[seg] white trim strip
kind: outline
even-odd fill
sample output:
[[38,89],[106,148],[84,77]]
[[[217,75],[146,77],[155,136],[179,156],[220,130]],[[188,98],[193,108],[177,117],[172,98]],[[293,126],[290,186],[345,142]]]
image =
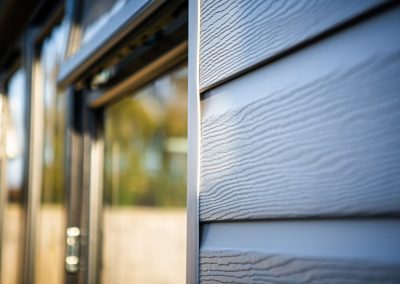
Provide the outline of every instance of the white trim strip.
[[198,208],[199,196],[200,156],[200,104],[199,81],[199,39],[200,21],[199,17],[200,5],[200,0],[189,0],[189,37],[188,60],[188,161],[187,184],[187,275],[187,284],[193,284],[198,283],[199,255],[199,213]]

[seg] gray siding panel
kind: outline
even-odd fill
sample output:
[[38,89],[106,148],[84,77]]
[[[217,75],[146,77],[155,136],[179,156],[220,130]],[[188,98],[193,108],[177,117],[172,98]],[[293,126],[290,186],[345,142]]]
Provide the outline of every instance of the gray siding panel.
[[295,46],[359,15],[384,2],[379,0],[337,0],[333,1],[317,0],[286,0],[276,1],[254,0],[201,0],[200,69],[200,88],[205,89],[239,72]]
[[251,222],[216,223],[204,225],[200,257],[200,283],[400,283],[400,220],[371,220],[321,220],[297,221]]
[[246,251],[217,250],[215,251],[202,251],[200,254],[201,258],[200,263],[200,283],[302,283],[307,284],[311,283],[352,284],[363,284],[368,283],[385,284],[396,284],[400,283],[400,265],[384,265],[371,262],[366,262],[355,260],[309,258],[280,255],[272,255],[267,253]]
[[201,221],[324,216],[348,216],[394,214],[400,213],[400,28],[400,9],[395,9],[367,21],[277,62],[241,77],[209,92],[202,104],[202,138],[201,161],[200,211]]

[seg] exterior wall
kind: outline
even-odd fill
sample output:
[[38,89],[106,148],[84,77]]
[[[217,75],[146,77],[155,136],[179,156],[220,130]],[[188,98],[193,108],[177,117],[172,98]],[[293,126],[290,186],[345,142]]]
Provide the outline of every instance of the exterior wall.
[[231,1],[201,0],[200,71],[200,88],[204,90],[215,85],[220,81],[228,79],[247,68],[264,63],[311,40],[316,37],[355,18],[382,4],[383,0],[359,0],[349,1],[339,0],[326,2],[322,0],[303,1],[265,1],[261,0],[249,1]]
[[202,130],[199,213],[202,231],[200,238],[200,282],[305,283],[314,282],[343,283],[398,283],[400,279],[400,225],[398,217],[400,212],[400,80],[400,9],[397,4],[378,1],[279,1],[226,1],[202,0],[201,5],[200,57],[201,119]]

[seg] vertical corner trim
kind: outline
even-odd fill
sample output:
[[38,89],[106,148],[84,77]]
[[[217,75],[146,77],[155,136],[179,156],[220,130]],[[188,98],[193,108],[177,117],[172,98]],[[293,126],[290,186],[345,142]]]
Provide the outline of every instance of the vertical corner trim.
[[187,284],[193,284],[198,283],[199,255],[199,214],[198,207],[199,197],[200,141],[200,105],[199,82],[199,33],[200,19],[199,15],[200,7],[200,0],[189,0],[189,35],[188,68],[188,159],[187,186],[187,270],[186,280]]

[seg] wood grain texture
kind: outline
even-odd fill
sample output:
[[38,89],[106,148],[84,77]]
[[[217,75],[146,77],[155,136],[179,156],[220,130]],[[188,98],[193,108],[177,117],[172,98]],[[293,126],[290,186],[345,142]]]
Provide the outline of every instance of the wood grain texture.
[[[397,9],[341,34],[291,57],[256,71],[221,87],[206,101],[215,111],[202,116],[202,133],[200,204],[200,221],[326,216],[342,216],[400,214],[400,41],[400,10]],[[246,100],[250,97],[259,98],[240,107],[236,104],[241,96]],[[220,98],[220,104],[212,103]]]
[[288,255],[270,254],[263,252],[258,252],[234,250],[201,250],[200,257],[200,283],[333,283],[375,283],[379,284],[386,283],[400,283],[400,265],[379,263],[354,259],[324,259],[308,257],[297,257]]
[[281,220],[267,221],[212,223],[202,225],[202,231],[200,252],[200,282],[205,283],[377,283],[400,283],[400,219],[338,219],[316,220]]
[[201,0],[200,69],[200,89],[203,90],[257,63],[268,59],[353,18],[384,2],[379,0],[354,0],[350,1],[344,0],[331,1],[317,0],[303,0],[299,1],[291,0],[272,1],[258,0]]

